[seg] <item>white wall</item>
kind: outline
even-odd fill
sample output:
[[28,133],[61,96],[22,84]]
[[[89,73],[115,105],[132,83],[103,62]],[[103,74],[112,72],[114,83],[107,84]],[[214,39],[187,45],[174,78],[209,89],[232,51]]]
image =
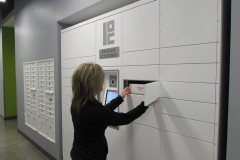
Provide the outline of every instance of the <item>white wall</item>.
[[[61,61],[60,56],[60,26],[58,25],[58,21],[99,2],[101,0],[67,0],[69,1],[61,0],[50,0],[52,1],[44,0],[15,0],[14,6],[15,10],[15,52],[16,74],[17,109],[18,126],[18,130],[25,135],[52,157],[56,159],[62,159],[62,147],[61,132],[62,128],[61,119],[61,74],[61,69],[60,65]],[[31,61],[43,60],[46,59],[54,59],[54,69],[55,95],[55,133],[56,140],[54,144],[27,126],[25,125],[24,100],[24,92],[23,63]]]
[[0,116],[4,117],[5,116],[4,111],[4,90],[3,86],[4,88],[3,83],[3,69],[2,54],[2,30],[0,27]]
[[[130,5],[97,17],[71,27],[62,31],[61,37],[62,49],[62,72],[63,136],[63,141],[64,159],[70,159],[69,154],[73,138],[73,128],[69,111],[69,107],[71,103],[71,75],[73,71],[79,64],[90,61],[95,62],[108,69],[117,68],[120,70],[120,88],[123,89],[123,80],[134,80],[157,81],[161,82],[159,89],[161,92],[161,98],[159,102],[149,108],[145,114],[128,126],[122,126],[118,131],[111,128],[107,129],[106,135],[109,143],[109,152],[108,159],[131,160],[171,160],[175,159],[196,160],[216,160],[217,138],[218,133],[219,79],[220,52],[219,48],[220,34],[218,31],[221,26],[220,5],[218,0],[205,0],[199,1],[185,0],[181,1],[175,0],[142,0]],[[102,24],[115,19],[115,44],[104,46],[102,43]],[[134,94],[130,94],[120,107],[120,112],[126,112],[140,103],[144,96]],[[109,59],[99,59],[99,50],[119,46],[120,48],[120,57]]]

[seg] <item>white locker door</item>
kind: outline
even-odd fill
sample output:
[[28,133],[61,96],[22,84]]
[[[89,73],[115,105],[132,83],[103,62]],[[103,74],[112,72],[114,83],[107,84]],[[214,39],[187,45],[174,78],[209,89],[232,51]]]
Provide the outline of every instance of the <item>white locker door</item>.
[[95,55],[95,35],[96,37],[95,30],[95,23],[91,23],[68,31],[62,32],[61,37],[61,44],[62,48],[61,53],[61,59],[66,59],[80,57],[90,56]]
[[[149,107],[145,113],[140,117],[133,122],[140,124],[155,128],[160,128],[160,122],[161,114],[160,101],[154,104],[154,105]],[[126,96],[122,105],[120,109],[120,111],[125,113],[131,110],[137,106],[144,100],[144,96],[142,95],[132,94],[130,94]]]
[[133,123],[132,124],[124,127],[123,130],[123,143],[124,141],[123,150],[123,160],[159,160],[159,153],[160,149],[159,140],[159,133],[158,129],[153,128]]
[[193,0],[162,0],[162,35],[163,47],[186,45],[203,43],[216,42],[217,40],[217,0],[199,0],[201,1]]
[[161,136],[160,141],[161,139],[161,160],[212,160],[213,158],[213,144],[201,141],[191,138],[172,133],[163,131],[161,131],[160,136]]
[[107,137],[108,148],[109,152],[107,156],[107,160],[122,160],[121,156],[122,154],[121,145],[122,147],[122,136],[120,131],[116,129],[111,128],[107,128],[106,132],[105,133],[106,139]]
[[160,97],[160,82],[151,82],[153,83],[149,83],[145,84],[145,88],[144,99],[145,105],[149,105],[150,104],[155,100]]
[[153,49],[159,48],[159,17],[159,1],[154,1],[138,7],[123,12],[123,50],[124,52],[140,50]]

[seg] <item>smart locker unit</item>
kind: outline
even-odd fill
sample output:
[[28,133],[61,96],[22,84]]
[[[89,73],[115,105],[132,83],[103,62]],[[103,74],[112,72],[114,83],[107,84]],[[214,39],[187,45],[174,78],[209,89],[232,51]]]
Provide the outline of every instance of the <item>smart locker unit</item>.
[[[85,21],[65,29],[61,31],[61,54],[62,86],[62,126],[63,160],[69,160],[73,139],[73,127],[69,110],[71,103],[71,77],[74,69],[82,63],[91,62],[101,65],[105,72],[104,91],[109,88],[112,93],[121,93],[125,86],[130,86],[131,92],[120,106],[118,112],[126,112],[137,106],[144,100],[147,105],[160,96],[158,102],[148,108],[146,113],[129,125],[116,128],[108,127],[105,134],[107,138],[109,149],[108,160],[211,160],[217,160],[217,156],[219,125],[219,98],[221,82],[220,77],[221,19],[221,0],[204,0],[200,1],[184,0],[141,0],[129,5]],[[106,99],[106,92],[102,92],[102,99]]]

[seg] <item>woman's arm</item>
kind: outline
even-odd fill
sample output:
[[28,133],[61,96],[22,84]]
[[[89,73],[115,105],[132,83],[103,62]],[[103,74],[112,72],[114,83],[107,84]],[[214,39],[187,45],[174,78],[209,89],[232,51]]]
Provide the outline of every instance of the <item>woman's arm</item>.
[[123,100],[128,93],[129,95],[129,87],[126,87],[121,93],[120,95],[111,101],[106,105],[104,106],[107,108],[113,111],[114,110],[123,102]]
[[112,111],[116,109],[123,101],[123,99],[119,94],[119,96],[112,100],[106,105],[105,104],[105,108],[106,108]]
[[144,106],[144,105],[143,101],[142,103],[130,111],[126,113],[123,113],[113,112],[107,109],[103,106],[96,107],[96,110],[92,111],[90,111],[88,118],[92,123],[103,125],[109,125],[114,126],[125,125],[130,123],[139,117],[147,110],[148,106]]

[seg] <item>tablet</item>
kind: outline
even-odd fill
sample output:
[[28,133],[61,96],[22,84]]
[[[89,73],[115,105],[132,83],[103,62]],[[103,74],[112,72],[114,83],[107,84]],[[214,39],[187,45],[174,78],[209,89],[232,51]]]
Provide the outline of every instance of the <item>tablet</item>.
[[118,93],[118,89],[117,88],[113,88],[107,87],[105,90],[103,102],[103,106],[104,105],[108,104],[111,100],[115,99],[119,94]]

